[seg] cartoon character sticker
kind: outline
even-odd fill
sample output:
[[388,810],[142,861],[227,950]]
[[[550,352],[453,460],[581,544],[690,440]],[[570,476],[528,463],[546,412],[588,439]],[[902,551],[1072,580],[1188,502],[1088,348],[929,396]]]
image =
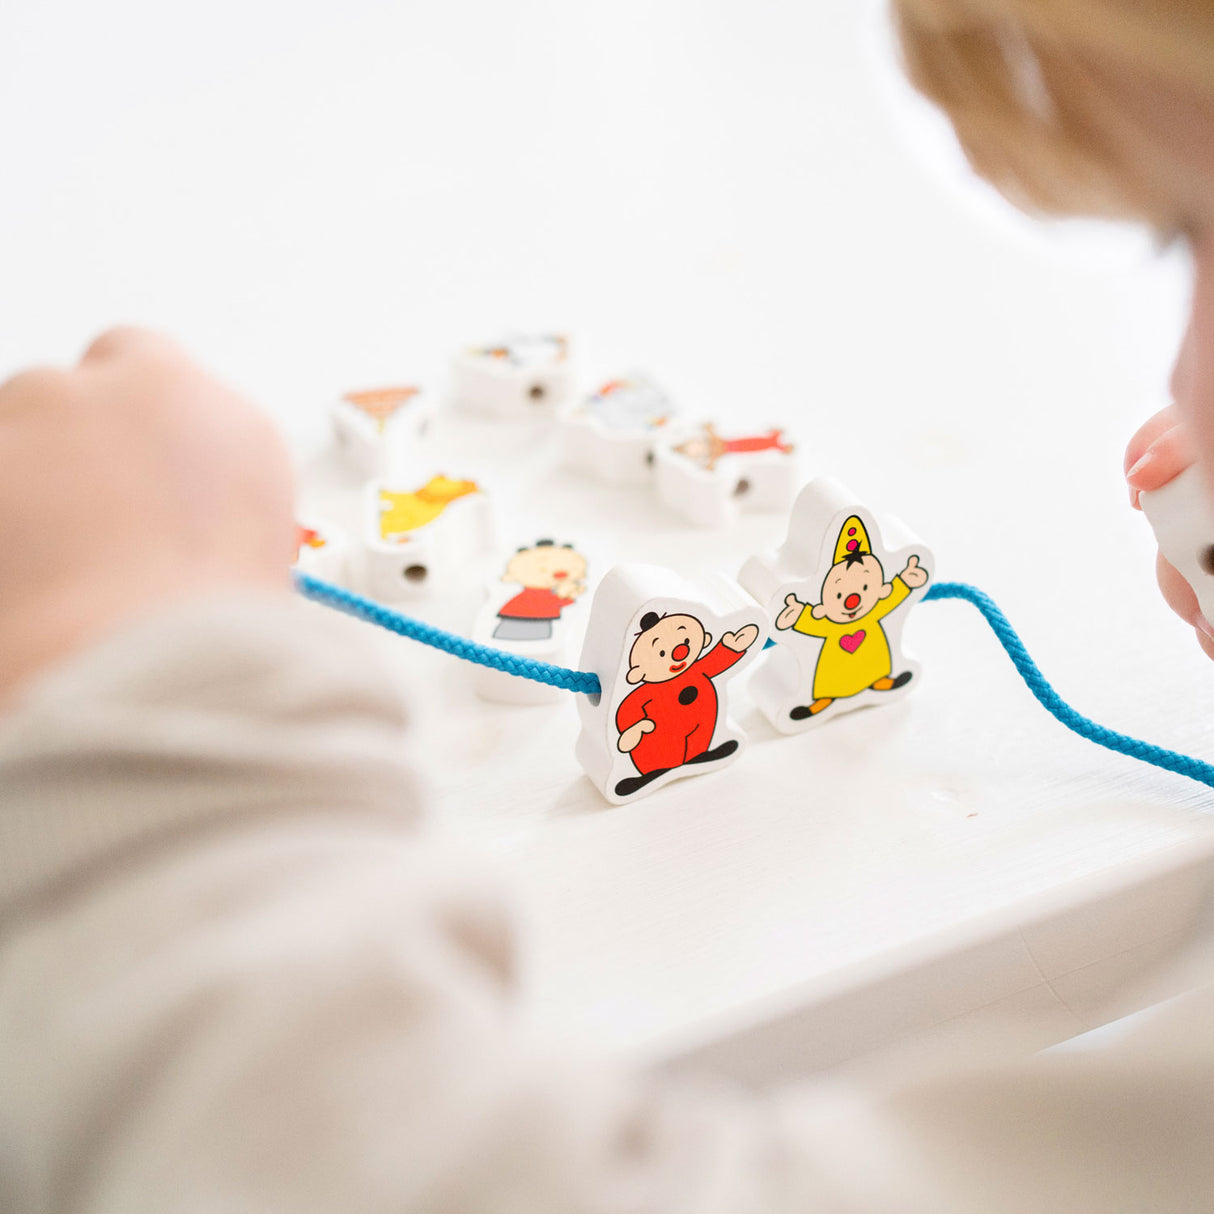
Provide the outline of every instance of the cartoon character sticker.
[[600,583],[594,599],[579,668],[598,675],[602,695],[578,697],[583,726],[576,752],[586,772],[607,798],[617,804],[654,791],[675,779],[713,771],[734,760],[746,738],[729,714],[729,684],[760,652],[769,626],[762,609],[735,584],[720,576],[693,584],[663,568],[640,565],[615,566]]
[[[926,591],[934,566],[930,550],[890,519],[884,528],[840,485],[824,477],[804,487],[793,507],[787,539],[776,553],[758,554],[744,565],[738,580],[759,600],[768,603],[777,645],[751,681],[752,697],[774,726],[785,733],[798,732],[819,721],[860,706],[891,702],[913,686],[919,667],[901,651],[902,626],[912,606]],[[902,540],[897,546],[885,547],[882,532]]]
[[423,597],[472,576],[483,576],[484,563],[492,548],[493,514],[491,498],[476,481],[438,475],[404,482],[408,492],[394,487],[402,482],[371,480],[364,487],[363,528],[356,572],[362,594],[383,602]]
[[501,582],[518,584],[522,589],[499,608],[493,639],[512,641],[533,641],[552,639],[554,622],[560,620],[562,612],[576,602],[586,589],[587,560],[569,544],[558,544],[550,539],[539,539],[534,546],[520,548],[508,563]]
[[714,471],[722,458],[728,455],[755,454],[761,452],[773,451],[782,454],[793,454],[795,447],[783,437],[783,430],[772,429],[764,433],[723,439],[712,423],[704,423],[700,434],[691,437],[674,446],[674,450],[708,472]]
[[678,411],[674,401],[657,385],[639,372],[604,382],[593,394],[559,416],[560,430],[565,461],[572,467],[599,481],[609,484],[648,483],[654,480],[655,447],[659,440],[674,432]]
[[625,434],[646,434],[659,430],[668,424],[675,413],[674,405],[662,390],[642,376],[634,375],[629,377],[609,380],[585,401],[580,410],[581,415],[598,424],[604,431]]
[[344,582],[347,570],[347,556],[348,544],[344,533],[332,524],[310,519],[297,521],[295,528],[296,547],[294,567],[301,572],[326,581]]
[[551,417],[570,400],[576,386],[576,370],[569,339],[565,334],[546,333],[535,335],[515,335],[496,343],[462,348],[452,358],[448,395],[453,402],[465,408],[503,420],[529,422]]
[[341,399],[364,417],[377,434],[382,435],[390,422],[401,415],[401,411],[419,396],[420,389],[412,385],[386,388],[345,392]]
[[363,479],[396,477],[418,456],[430,427],[433,410],[431,401],[419,387],[410,384],[345,392],[330,403],[328,412],[337,454],[347,470]]
[[296,561],[299,561],[302,551],[306,547],[311,550],[318,550],[324,548],[328,542],[327,538],[318,527],[305,526],[296,522],[295,534],[296,538]]
[[910,668],[894,672],[891,648],[881,621],[905,602],[913,591],[924,587],[929,579],[929,570],[920,566],[917,553],[908,557],[905,567],[887,583],[882,564],[872,551],[867,529],[859,516],[851,515],[843,522],[836,542],[833,562],[822,584],[820,602],[813,605],[800,601],[792,591],[785,596],[785,606],[774,622],[778,631],[790,629],[802,635],[822,639],[812,685],[812,703],[794,706],[789,713],[792,720],[802,720],[826,710],[837,700],[848,699],[866,690],[884,693],[904,687],[914,675]]
[[661,615],[650,610],[640,618],[640,629],[631,647],[627,683],[640,685],[620,703],[615,715],[619,752],[629,755],[638,774],[619,781],[614,790],[617,796],[627,797],[676,767],[724,759],[738,750],[738,739],[730,738],[712,747],[718,716],[718,694],[712,679],[733,667],[758,638],[760,629],[754,623],[724,634],[716,644],[695,615],[681,613]]
[[742,512],[786,512],[792,504],[802,483],[795,446],[779,428],[724,437],[712,424],[703,424],[690,433],[673,434],[654,443],[654,466],[657,494],[663,504],[695,526],[720,529],[734,525]]
[[486,358],[517,367],[538,367],[566,361],[569,356],[569,338],[563,334],[546,333],[534,335],[515,335],[497,344],[473,347],[470,352],[473,356]]
[[476,481],[453,479],[438,474],[412,492],[397,492],[384,488],[377,488],[379,519],[379,539],[391,543],[403,543],[409,541],[413,533],[440,517],[451,503],[469,495],[479,493],[480,489]]

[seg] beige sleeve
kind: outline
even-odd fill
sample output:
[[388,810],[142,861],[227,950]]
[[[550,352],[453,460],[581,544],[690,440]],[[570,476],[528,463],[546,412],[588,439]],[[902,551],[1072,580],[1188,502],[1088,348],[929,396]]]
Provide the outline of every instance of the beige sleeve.
[[[1214,1076],[1208,1046],[1180,1069],[1157,1057],[1126,1072],[1081,1066],[923,1077],[881,1090],[824,1084],[765,1100],[627,1075],[611,1065],[553,1056],[516,1020],[510,925],[486,875],[422,828],[402,755],[402,710],[354,627],[305,605],[267,599],[200,604],[135,626],[42,679],[0,726],[0,1210],[94,1214],[419,1212],[765,1214],[948,1214],[952,1211],[1198,1210],[1184,1195],[1214,1189],[1208,1161]],[[1152,1201],[1140,1201],[1134,1177],[1150,1178]]]

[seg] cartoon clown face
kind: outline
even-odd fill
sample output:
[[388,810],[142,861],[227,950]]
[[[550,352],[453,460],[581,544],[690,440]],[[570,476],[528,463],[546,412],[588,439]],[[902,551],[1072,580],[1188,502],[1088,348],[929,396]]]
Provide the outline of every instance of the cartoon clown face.
[[698,619],[687,614],[673,614],[659,618],[650,623],[647,615],[641,622],[642,629],[631,649],[629,667],[626,677],[629,684],[666,682],[676,678],[695,662],[708,647],[712,639]]
[[824,618],[838,624],[846,624],[864,617],[893,592],[893,584],[885,582],[882,565],[872,553],[855,551],[848,554],[830,569],[823,583],[820,604],[812,611],[815,618]]

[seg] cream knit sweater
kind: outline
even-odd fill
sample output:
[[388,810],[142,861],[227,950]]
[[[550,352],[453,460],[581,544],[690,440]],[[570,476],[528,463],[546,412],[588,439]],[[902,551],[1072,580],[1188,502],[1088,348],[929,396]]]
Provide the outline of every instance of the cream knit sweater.
[[403,711],[353,626],[299,602],[257,598],[192,605],[139,622],[43,676],[0,722],[0,1212],[108,1214],[377,1214],[382,1211],[580,1212],[938,1214],[1214,1211],[1214,999],[1196,995],[1113,1057],[1049,1057],[947,1073],[923,1068],[877,1086],[824,1083],[760,1099],[623,1072],[609,1061],[555,1056],[517,1020],[509,913],[492,892],[492,880],[424,829],[414,786],[400,758]]

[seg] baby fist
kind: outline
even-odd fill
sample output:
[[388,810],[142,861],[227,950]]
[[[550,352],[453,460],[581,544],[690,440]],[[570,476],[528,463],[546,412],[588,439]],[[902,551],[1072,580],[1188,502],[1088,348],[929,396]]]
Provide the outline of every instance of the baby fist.
[[287,452],[275,431],[253,406],[198,367],[172,341],[144,331],[119,328],[97,338],[74,368],[29,370],[0,385],[0,548],[5,574],[0,580],[0,694],[73,650],[84,647],[129,618],[160,605],[222,591],[290,589],[289,569],[295,550],[291,472]]

